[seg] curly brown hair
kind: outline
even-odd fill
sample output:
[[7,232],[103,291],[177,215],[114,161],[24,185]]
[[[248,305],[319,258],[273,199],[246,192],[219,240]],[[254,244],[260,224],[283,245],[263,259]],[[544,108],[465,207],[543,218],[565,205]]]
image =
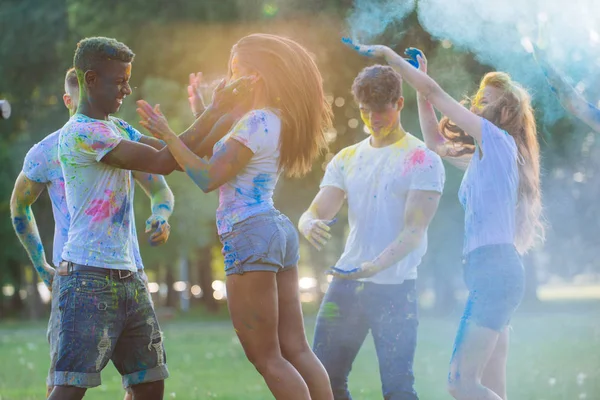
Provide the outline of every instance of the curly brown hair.
[[374,65],[365,68],[358,74],[353,83],[352,88],[352,93],[357,103],[365,104],[375,109],[383,109],[387,105],[397,103],[402,96],[402,76],[391,67],[386,65]]

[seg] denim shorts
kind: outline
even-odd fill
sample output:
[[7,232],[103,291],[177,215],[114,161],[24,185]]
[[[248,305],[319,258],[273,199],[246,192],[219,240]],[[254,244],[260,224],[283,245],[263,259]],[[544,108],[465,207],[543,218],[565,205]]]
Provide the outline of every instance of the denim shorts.
[[469,291],[469,295],[462,318],[464,322],[473,322],[479,326],[485,327],[500,332],[508,325],[513,314],[519,305],[524,295],[525,275],[521,259],[514,246],[509,244],[498,244],[479,247],[468,253],[463,261],[464,267],[464,280]]
[[99,272],[75,271],[65,275],[58,275],[59,283],[58,302],[60,313],[60,325],[57,357],[54,378],[54,386],[73,386],[85,388],[95,387],[101,384],[100,373],[110,359],[121,374],[124,387],[150,382],[162,380],[168,377],[168,373],[162,335],[147,288],[138,273],[122,279]]
[[299,236],[294,226],[288,218],[275,209],[268,212],[255,215],[235,224],[230,232],[220,235],[220,239],[223,246],[222,251],[224,258],[226,275],[237,274],[253,271],[268,271],[277,273],[282,270],[295,267],[299,259]]
[[58,351],[58,337],[60,329],[60,313],[58,305],[59,293],[59,282],[58,275],[55,274],[52,284],[51,309],[47,332],[47,337],[50,348],[50,365],[46,383],[48,387],[54,386],[54,377],[55,367]]

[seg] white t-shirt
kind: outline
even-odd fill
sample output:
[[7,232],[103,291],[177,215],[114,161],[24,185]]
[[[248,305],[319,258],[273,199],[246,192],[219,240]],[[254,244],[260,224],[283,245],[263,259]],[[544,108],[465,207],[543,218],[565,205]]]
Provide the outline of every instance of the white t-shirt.
[[215,144],[213,148],[213,154],[217,154],[223,147],[227,140],[232,139],[241,143],[253,152],[253,156],[244,170],[231,180],[220,187],[219,192],[219,205],[216,216],[218,234],[223,234],[231,231],[234,224],[242,221],[251,216],[273,209],[273,192],[279,177],[279,170],[278,166],[280,153],[279,146],[279,141],[281,130],[281,120],[274,112],[267,109],[250,111],[233,127],[229,133]]
[[[70,219],[65,194],[65,185],[63,174],[58,155],[59,130],[49,135],[30,149],[25,158],[22,170],[26,177],[32,181],[45,184],[52,203],[53,216],[55,221],[52,258],[53,263],[57,268],[62,259],[62,250],[68,238]],[[122,120],[114,118],[125,138],[134,141],[140,141],[141,133]],[[132,216],[132,247],[136,264],[138,269],[144,268],[140,253],[134,218]]]
[[126,137],[122,132],[123,126],[120,120],[112,118],[107,121],[94,119],[81,114],[75,114],[60,131],[59,142],[59,157],[64,176],[67,205],[71,218],[67,241],[61,254],[64,260],[84,265],[113,269],[125,269],[136,271],[136,265],[132,237],[133,227],[133,181],[131,171],[112,167],[101,162],[102,158],[118,145]]
[[[436,191],[442,194],[445,178],[445,171],[440,157],[428,149],[422,141],[408,133],[405,137],[393,144],[382,148],[375,148],[370,145],[370,137],[339,152],[328,165],[320,187],[333,186],[345,191],[348,203],[348,214],[350,231],[343,254],[335,266],[343,270],[351,270],[358,267],[364,262],[372,261],[400,235],[404,225],[404,217],[407,195],[410,190]],[[427,248],[427,233],[418,248],[396,264],[369,278],[360,280],[381,284],[401,284],[404,280],[417,278],[417,268]],[[408,274],[401,274],[406,266]]]
[[[482,118],[482,126],[481,130],[482,138],[476,149],[463,178],[459,191],[459,199],[465,211],[465,232],[463,254],[467,254],[477,248],[482,246],[496,244],[515,244],[516,216],[519,181],[519,174],[517,162],[518,149],[513,137],[490,122]],[[481,158],[480,148],[483,149],[483,158]]]

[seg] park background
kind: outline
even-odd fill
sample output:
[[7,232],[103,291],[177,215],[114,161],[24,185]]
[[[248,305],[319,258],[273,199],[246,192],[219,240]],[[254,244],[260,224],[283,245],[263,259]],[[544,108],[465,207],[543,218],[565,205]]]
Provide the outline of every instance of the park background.
[[[69,116],[62,102],[64,74],[71,65],[76,42],[87,36],[113,36],[136,52],[131,81],[132,91],[118,115],[145,133],[135,112],[135,100],[141,99],[160,104],[175,131],[182,131],[194,121],[187,100],[188,73],[203,71],[207,102],[214,86],[226,73],[230,47],[248,33],[266,32],[289,36],[306,46],[314,55],[322,73],[327,96],[335,114],[334,129],[327,133],[330,148],[304,179],[281,179],[275,194],[276,206],[296,222],[316,193],[327,162],[341,149],[366,137],[350,88],[356,73],[374,61],[361,58],[339,43],[346,33],[370,43],[388,44],[400,53],[408,46],[422,48],[429,61],[429,72],[450,94],[459,99],[474,92],[483,73],[505,69],[532,91],[542,153],[542,179],[548,240],[524,257],[527,274],[527,295],[513,322],[512,347],[509,362],[509,396],[514,399],[540,400],[600,399],[600,212],[597,205],[600,191],[600,140],[590,129],[565,113],[545,83],[544,78],[529,52],[528,38],[534,39],[542,22],[551,27],[546,33],[550,59],[573,85],[595,105],[600,97],[600,9],[592,0],[551,1],[425,0],[164,0],[0,0],[0,98],[10,101],[12,117],[0,121],[0,361],[0,400],[42,398],[49,357],[45,334],[50,295],[36,275],[10,224],[9,197],[28,148],[62,126]],[[271,399],[265,384],[245,358],[228,319],[222,257],[215,227],[216,192],[204,194],[184,174],[174,173],[166,178],[176,197],[170,241],[162,247],[150,248],[142,229],[139,233],[141,250],[164,333],[171,378],[166,382],[166,399]],[[429,230],[429,250],[419,269],[420,332],[415,366],[416,386],[422,399],[446,399],[445,380],[454,334],[466,295],[461,268],[463,212],[456,196],[463,173],[446,164],[447,183],[438,212]],[[324,251],[316,252],[301,238],[300,282],[309,338],[314,326],[314,316],[329,281],[324,272],[341,255],[348,229],[345,209],[341,211],[333,238]],[[352,371],[350,386],[356,399],[381,399],[378,367],[370,337]],[[33,207],[47,253],[51,260],[53,221],[49,197],[44,193]],[[111,365],[104,370],[102,387],[87,392],[90,399],[121,398],[122,391],[116,370]],[[405,107],[401,117],[406,130],[421,138],[414,91],[404,84]],[[150,212],[148,199],[138,190],[135,202],[137,227],[142,228]]]

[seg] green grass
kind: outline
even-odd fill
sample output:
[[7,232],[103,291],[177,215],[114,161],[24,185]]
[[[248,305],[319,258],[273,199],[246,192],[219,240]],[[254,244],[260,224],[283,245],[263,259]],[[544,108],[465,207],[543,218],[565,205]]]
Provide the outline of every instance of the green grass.
[[[584,310],[549,312],[521,312],[514,318],[508,373],[510,399],[517,400],[600,400],[600,321],[597,304]],[[166,382],[166,399],[267,399],[272,398],[261,378],[247,361],[228,321],[198,321],[187,317],[163,323],[169,368],[171,376]],[[48,347],[45,340],[45,326],[41,323],[5,323],[0,323],[0,400],[41,399],[45,392],[45,379],[48,362]],[[423,317],[420,324],[418,348],[415,363],[416,387],[422,400],[451,399],[444,390],[447,370],[457,319],[438,319]],[[355,399],[381,399],[379,374],[372,340],[368,338],[355,363],[350,379],[351,390]],[[103,385],[87,392],[86,399],[121,399],[123,394],[118,374],[111,364],[103,371]],[[307,319],[307,327],[310,337],[314,325],[311,317]]]

